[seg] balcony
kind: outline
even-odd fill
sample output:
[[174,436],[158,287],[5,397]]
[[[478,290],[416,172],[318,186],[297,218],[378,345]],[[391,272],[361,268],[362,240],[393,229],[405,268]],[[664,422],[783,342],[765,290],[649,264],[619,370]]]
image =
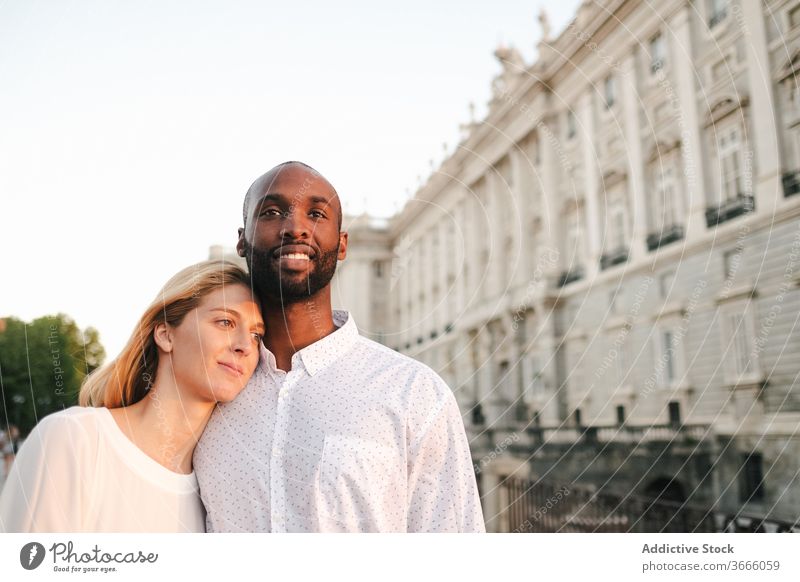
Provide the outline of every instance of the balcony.
[[628,249],[622,247],[609,251],[608,251],[601,256],[600,261],[600,269],[605,270],[615,265],[626,262],[628,259]]
[[653,251],[661,247],[684,238],[684,230],[682,225],[674,224],[664,228],[661,231],[648,234],[646,241],[647,247],[649,251]]
[[783,174],[782,181],[784,193],[784,197],[788,197],[800,193],[800,170]]
[[690,425],[660,424],[645,426],[615,425],[611,426],[565,427],[552,428],[528,427],[526,431],[532,445],[537,446],[548,444],[572,444],[580,442],[587,444],[620,443],[631,444],[639,444],[651,442],[657,443],[661,442],[689,444],[695,444],[705,441],[713,436],[709,425]]
[[744,214],[751,212],[755,209],[754,197],[751,195],[740,194],[736,197],[724,201],[718,206],[712,206],[707,208],[705,213],[707,226],[710,228],[737,217]]
[[570,269],[563,271],[560,275],[557,282],[558,288],[563,287],[575,281],[579,280],[583,278],[583,270],[581,266],[577,266]]

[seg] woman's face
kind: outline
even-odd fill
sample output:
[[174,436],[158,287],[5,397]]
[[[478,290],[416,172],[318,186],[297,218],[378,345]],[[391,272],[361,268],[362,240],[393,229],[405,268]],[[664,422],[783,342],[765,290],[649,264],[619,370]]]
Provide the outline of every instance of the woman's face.
[[234,284],[214,291],[202,298],[197,308],[186,315],[180,325],[171,328],[171,352],[172,368],[178,388],[183,396],[196,398],[203,401],[226,402],[233,400],[245,386],[253,373],[259,361],[259,347],[264,331],[264,325],[258,305],[253,299],[249,288],[241,284]]

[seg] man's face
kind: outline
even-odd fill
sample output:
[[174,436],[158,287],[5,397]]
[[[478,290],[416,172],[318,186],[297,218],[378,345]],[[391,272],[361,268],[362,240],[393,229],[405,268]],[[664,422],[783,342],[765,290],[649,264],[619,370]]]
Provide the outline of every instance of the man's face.
[[237,249],[245,256],[257,293],[287,305],[313,296],[328,285],[336,269],[337,261],[345,258],[348,234],[339,232],[339,200],[334,190],[322,177],[302,166],[288,165],[271,171],[255,184],[248,196],[247,219],[246,229],[241,229]]

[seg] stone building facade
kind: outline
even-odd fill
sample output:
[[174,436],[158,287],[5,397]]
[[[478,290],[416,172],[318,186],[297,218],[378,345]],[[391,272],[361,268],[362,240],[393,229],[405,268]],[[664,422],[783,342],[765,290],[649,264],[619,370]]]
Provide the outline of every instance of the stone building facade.
[[501,66],[485,118],[466,125],[463,139],[396,216],[380,228],[363,218],[351,224],[350,257],[340,267],[337,302],[359,312],[372,337],[435,368],[453,388],[468,426],[489,529],[507,530],[510,499],[502,483],[514,477],[673,500],[726,512],[795,522],[800,514],[800,388],[800,87],[793,68],[800,62],[800,0],[665,0],[655,4],[638,0],[584,0],[571,24],[553,39],[544,15],[536,62],[526,63],[512,47],[495,52]]

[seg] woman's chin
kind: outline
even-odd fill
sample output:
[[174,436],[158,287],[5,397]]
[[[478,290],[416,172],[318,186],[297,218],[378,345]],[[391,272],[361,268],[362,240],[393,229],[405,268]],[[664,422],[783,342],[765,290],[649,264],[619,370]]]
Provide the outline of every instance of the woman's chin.
[[218,386],[210,390],[209,397],[212,401],[219,403],[226,403],[232,401],[240,394],[244,387],[245,386]]

